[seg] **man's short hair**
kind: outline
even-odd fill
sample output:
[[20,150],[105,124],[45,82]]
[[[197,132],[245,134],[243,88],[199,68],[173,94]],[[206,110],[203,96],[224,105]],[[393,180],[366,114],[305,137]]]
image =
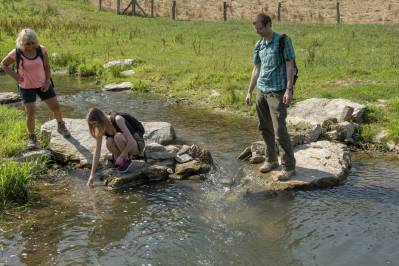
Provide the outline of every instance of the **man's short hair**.
[[256,20],[253,23],[254,26],[256,23],[257,22],[261,22],[263,26],[265,26],[269,23],[272,24],[272,21],[270,16],[264,13],[260,13],[256,16]]

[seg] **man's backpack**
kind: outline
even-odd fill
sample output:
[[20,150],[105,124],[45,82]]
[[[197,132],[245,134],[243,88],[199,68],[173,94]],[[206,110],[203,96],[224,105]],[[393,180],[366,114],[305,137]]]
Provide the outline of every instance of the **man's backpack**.
[[145,132],[145,130],[142,124],[142,123],[132,116],[130,114],[117,112],[111,112],[111,120],[112,124],[116,127],[117,131],[121,131],[120,130],[116,123],[116,119],[115,119],[117,115],[121,115],[126,121],[126,125],[130,132],[132,132],[131,133],[133,137],[135,133],[138,133],[142,139]]
[[[286,34],[282,34],[280,37],[279,42],[279,52],[281,56],[282,60],[282,64],[283,63],[285,62],[284,57],[284,56],[285,40],[287,36]],[[293,84],[294,86],[298,78],[299,69],[298,68],[295,59],[293,61],[294,65],[294,69],[293,71],[294,73]]]

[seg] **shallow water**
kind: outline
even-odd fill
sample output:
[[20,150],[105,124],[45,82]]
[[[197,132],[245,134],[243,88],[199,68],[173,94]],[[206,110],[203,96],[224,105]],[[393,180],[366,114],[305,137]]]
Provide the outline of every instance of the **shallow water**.
[[[395,158],[383,157],[355,156],[352,172],[344,185],[327,190],[300,192],[273,197],[266,195],[255,197],[245,196],[236,185],[225,185],[219,180],[224,179],[238,180],[242,175],[240,169],[243,164],[234,158],[244,147],[259,138],[254,118],[235,117],[228,114],[210,112],[206,109],[183,105],[170,105],[158,100],[129,93],[105,93],[92,90],[80,91],[75,81],[65,78],[70,84],[57,79],[61,103],[67,117],[83,117],[88,108],[95,106],[108,110],[128,111],[144,121],[166,121],[173,124],[180,142],[200,144],[211,150],[219,170],[204,182],[185,181],[159,183],[117,193],[106,191],[99,180],[94,190],[85,189],[87,170],[64,170],[66,174],[40,186],[40,195],[29,208],[0,216],[0,264],[15,265],[223,265],[395,265],[399,259],[398,247],[399,193],[399,164]],[[40,120],[46,120],[49,116],[44,106],[39,104]],[[88,81],[82,86],[93,87],[93,81]]]

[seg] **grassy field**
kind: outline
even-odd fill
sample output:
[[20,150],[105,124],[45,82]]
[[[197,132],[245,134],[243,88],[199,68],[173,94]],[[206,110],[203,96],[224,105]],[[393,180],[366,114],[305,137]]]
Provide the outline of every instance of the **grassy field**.
[[[0,54],[4,55],[15,46],[15,39],[19,29],[30,26],[38,32],[41,43],[49,48],[50,54],[55,52],[59,55],[51,59],[53,68],[66,68],[70,73],[83,76],[96,75],[101,83],[113,81],[132,80],[136,85],[136,89],[140,90],[148,87],[157,92],[184,98],[210,106],[228,108],[253,114],[254,110],[242,106],[250,76],[252,48],[259,38],[249,22],[242,21],[218,22],[188,21],[173,21],[163,18],[148,18],[117,16],[113,12],[99,11],[86,0],[34,0],[14,1],[0,0]],[[274,31],[288,34],[292,39],[295,46],[300,75],[295,92],[296,101],[312,97],[345,98],[366,104],[369,108],[368,121],[363,127],[363,136],[366,140],[384,127],[389,133],[389,138],[399,142],[399,87],[398,83],[399,65],[399,25],[346,25],[283,23],[274,23]],[[121,69],[102,70],[101,65],[110,59],[133,58],[137,60],[134,68],[137,75],[129,78],[122,78],[119,73]],[[377,104],[380,99],[386,100],[384,106]]]
[[0,147],[0,210],[10,203],[23,203],[28,200],[29,190],[32,179],[41,171],[45,168],[45,161],[30,161],[22,163],[15,163],[11,158],[19,154],[25,149],[26,141],[26,134],[25,117],[23,112],[15,108],[7,107],[0,105],[0,138],[2,141]]

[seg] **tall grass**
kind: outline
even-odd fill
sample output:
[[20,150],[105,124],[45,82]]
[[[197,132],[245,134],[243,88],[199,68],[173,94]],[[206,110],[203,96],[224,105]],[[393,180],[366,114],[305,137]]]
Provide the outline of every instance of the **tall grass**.
[[23,162],[25,163],[18,163],[11,160],[11,158],[19,154],[24,150],[26,143],[26,134],[25,117],[23,112],[15,108],[0,105],[0,137],[1,141],[0,150],[0,209],[4,208],[6,204],[13,202],[14,203],[25,203],[28,199],[30,183],[33,177],[45,168],[46,162],[42,160]]
[[28,201],[29,195],[29,189],[33,178],[44,169],[45,165],[45,161],[30,161],[22,163],[18,163],[13,161],[4,160],[0,162],[0,209],[4,208],[7,204],[12,203],[24,203]]
[[26,145],[25,139],[26,141],[27,132],[25,122],[25,116],[23,111],[13,108],[7,107],[3,105],[0,105],[0,137],[1,141],[0,150],[0,158],[5,157],[10,157],[15,155],[23,151]]

